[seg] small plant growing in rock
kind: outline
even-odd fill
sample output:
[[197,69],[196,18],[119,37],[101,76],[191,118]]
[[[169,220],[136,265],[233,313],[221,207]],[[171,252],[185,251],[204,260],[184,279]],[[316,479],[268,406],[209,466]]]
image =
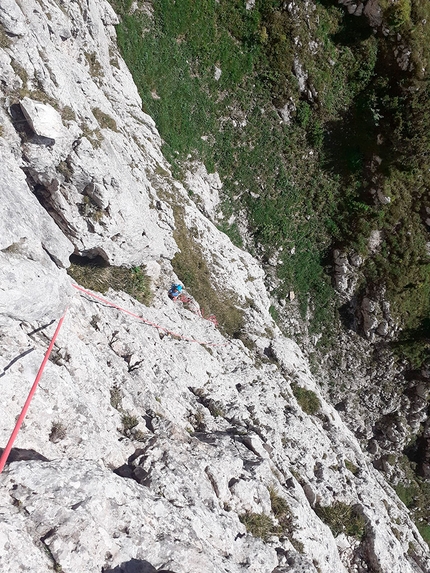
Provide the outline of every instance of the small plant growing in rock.
[[272,512],[277,519],[279,524],[274,530],[273,532],[280,537],[286,537],[299,552],[303,552],[303,543],[293,538],[293,534],[295,530],[294,519],[289,506],[286,500],[280,496],[274,486],[268,487],[269,492]]
[[21,253],[22,245],[22,238],[21,240],[10,244],[9,246],[1,250],[4,254],[5,253],[13,255],[19,254]]
[[131,431],[138,425],[139,421],[137,417],[133,415],[128,412],[124,412],[121,417],[122,426],[122,432],[125,436],[130,437]]
[[64,106],[61,110],[61,116],[64,121],[76,121],[76,115],[73,109],[69,106]]
[[276,518],[283,518],[291,515],[289,507],[285,499],[280,496],[273,485],[268,488],[269,492],[272,510]]
[[92,130],[85,124],[81,124],[82,136],[86,138],[90,142],[94,149],[99,149],[104,138],[99,128]]
[[224,417],[225,413],[222,404],[218,402],[211,400],[208,404],[208,408],[213,417]]
[[204,427],[204,413],[200,410],[198,410],[195,414],[195,420],[196,428],[199,429],[203,429]]
[[49,436],[49,440],[54,443],[56,443],[60,441],[65,438],[66,434],[66,429],[62,422],[58,421],[54,421],[52,424],[51,430]]
[[345,463],[345,467],[354,475],[355,475],[358,473],[359,469],[357,466],[347,459],[346,459],[344,463]]
[[12,42],[10,38],[4,31],[1,27],[0,29],[0,48],[4,48],[2,49],[8,48],[11,46]]
[[99,124],[101,128],[107,128],[113,131],[118,131],[117,125],[115,120],[109,115],[104,112],[97,107],[92,109],[93,114]]
[[95,78],[100,78],[104,76],[104,74],[102,66],[99,61],[95,52],[89,53],[91,52],[86,52],[85,54],[89,67],[90,74]]
[[113,66],[119,69],[120,69],[120,66],[118,58],[118,54],[110,47],[109,48],[109,52],[110,62],[111,66]]
[[22,83],[22,87],[25,88],[27,84],[29,78],[28,73],[24,67],[15,60],[14,59],[11,61],[11,65],[17,76],[21,79]]
[[359,540],[361,540],[365,533],[365,519],[359,512],[357,506],[351,506],[343,502],[338,501],[331,505],[327,506],[316,505],[315,511],[320,519],[329,526],[334,536],[337,537],[340,533],[344,533],[348,536],[354,537]]
[[273,522],[269,515],[250,512],[247,512],[239,516],[240,521],[245,525],[247,531],[255,537],[260,537],[263,541],[267,541],[273,532],[275,527]]
[[319,410],[321,406],[321,403],[317,395],[312,391],[304,388],[300,386],[296,383],[292,383],[291,386],[292,391],[297,401],[304,412],[311,415],[315,415]]
[[145,433],[140,430],[135,430],[133,431],[132,432],[133,436],[132,436],[135,441],[139,441],[140,442],[144,441],[146,437]]
[[110,390],[110,402],[112,407],[118,410],[120,410],[122,406],[122,394],[120,390],[117,386],[113,386]]
[[57,171],[63,175],[66,181],[70,181],[73,174],[73,170],[70,164],[66,161],[61,161],[57,166]]
[[205,429],[204,418],[204,414],[202,410],[197,410],[197,411],[193,413],[188,416],[188,419],[193,428],[193,431],[202,431]]

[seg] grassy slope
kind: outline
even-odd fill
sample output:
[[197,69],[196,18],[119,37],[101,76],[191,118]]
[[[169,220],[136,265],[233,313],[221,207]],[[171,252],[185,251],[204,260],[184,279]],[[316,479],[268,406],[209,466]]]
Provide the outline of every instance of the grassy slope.
[[[226,219],[239,203],[246,207],[256,246],[263,245],[267,258],[281,248],[279,273],[282,283],[278,296],[283,297],[291,288],[296,291],[305,314],[310,294],[313,305],[316,330],[333,311],[333,293],[322,262],[334,238],[341,235],[342,212],[346,203],[354,212],[364,207],[356,197],[359,184],[348,171],[348,163],[356,163],[356,173],[363,162],[357,148],[344,158],[340,169],[334,169],[336,150],[325,149],[326,128],[340,119],[371,77],[376,57],[375,38],[364,38],[358,50],[332,42],[332,34],[338,30],[343,14],[338,8],[317,6],[317,11],[307,19],[303,13],[295,17],[280,9],[281,1],[257,1],[255,10],[247,11],[242,0],[156,1],[153,21],[141,13],[128,14],[130,1],[118,0],[113,4],[122,16],[122,23],[118,28],[119,44],[140,91],[145,109],[155,120],[166,143],[165,152],[180,172],[180,160],[189,156],[201,158],[209,169],[218,169],[224,182]],[[297,49],[294,45],[295,36],[303,39],[299,55],[319,95],[313,105],[302,100],[291,67]],[[274,99],[279,106],[290,100],[297,108],[297,120],[288,126],[280,123],[280,117],[273,105]],[[222,229],[239,243],[240,239],[234,224]],[[214,79],[215,66],[223,70],[219,82]],[[310,39],[317,37],[318,45],[309,47]]]
[[[289,14],[278,0],[257,0],[254,10],[246,10],[242,0],[180,0],[155,0],[152,19],[139,10],[130,15],[130,0],[116,0],[112,3],[123,19],[118,29],[119,45],[137,84],[147,112],[154,118],[166,143],[165,152],[180,174],[181,160],[191,156],[203,160],[210,171],[216,168],[223,177],[226,221],[239,205],[245,206],[257,250],[262,245],[266,258],[279,251],[280,299],[292,288],[298,295],[304,315],[311,299],[314,331],[331,321],[334,310],[332,289],[323,262],[334,243],[367,252],[366,240],[372,228],[385,230],[383,247],[378,255],[369,259],[365,271],[367,282],[385,283],[398,318],[408,330],[408,340],[422,338],[422,322],[429,314],[429,266],[423,255],[428,234],[423,221],[423,204],[428,198],[426,149],[430,119],[426,80],[415,73],[402,73],[393,62],[392,37],[376,37],[364,19],[352,18],[329,0],[322,0],[307,14],[298,2],[297,12]],[[396,12],[388,3],[387,18],[396,33],[402,31],[413,49],[412,58],[418,71],[428,59],[426,27],[421,24],[429,10],[423,0],[415,0],[410,11],[403,0]],[[369,160],[376,154],[382,157],[378,183],[393,200],[389,206],[375,206],[370,192],[375,174],[369,171]],[[292,71],[296,55],[306,71],[315,95],[310,99],[301,94]],[[296,109],[291,125],[282,124],[273,103],[279,107],[288,102]],[[240,245],[240,237],[234,223],[221,227]],[[375,145],[379,132],[386,138],[383,145]],[[223,71],[218,81],[213,77],[216,67]]]
[[[397,342],[396,350],[419,366],[428,355],[429,328],[430,268],[424,245],[430,239],[424,222],[426,205],[430,207],[429,185],[430,103],[428,77],[430,34],[430,6],[426,0],[400,0],[395,4],[381,0],[385,21],[392,33],[388,35],[374,34],[364,18],[349,17],[333,0],[316,0],[315,9],[306,13],[300,1],[293,14],[283,9],[281,0],[256,0],[254,9],[247,11],[243,0],[153,0],[154,13],[151,19],[141,9],[130,15],[131,0],[111,0],[123,21],[117,29],[120,48],[139,88],[145,111],[154,118],[165,142],[165,153],[181,177],[181,161],[190,157],[202,159],[209,170],[218,169],[224,184],[224,221],[236,212],[237,205],[246,208],[257,254],[267,259],[275,252],[282,262],[277,271],[282,284],[277,294],[281,299],[291,288],[297,293],[304,315],[310,301],[313,312],[312,328],[317,331],[332,324],[336,300],[323,264],[334,244],[367,253],[367,239],[372,229],[383,230],[383,243],[380,253],[367,259],[363,285],[385,284],[393,309],[404,328],[404,341]],[[412,52],[410,69],[401,72],[393,57],[398,33]],[[308,86],[315,90],[312,99],[300,93],[293,71],[295,55],[308,74]],[[294,107],[291,125],[281,124],[276,108],[288,102]],[[387,206],[375,205],[370,191],[376,183],[392,201]],[[221,227],[240,245],[240,236],[234,223]],[[368,168],[374,154],[383,160],[376,173]],[[223,70],[219,81],[214,80],[215,67]],[[186,275],[188,270],[178,263],[178,272]],[[382,136],[383,143],[377,144],[377,135]]]

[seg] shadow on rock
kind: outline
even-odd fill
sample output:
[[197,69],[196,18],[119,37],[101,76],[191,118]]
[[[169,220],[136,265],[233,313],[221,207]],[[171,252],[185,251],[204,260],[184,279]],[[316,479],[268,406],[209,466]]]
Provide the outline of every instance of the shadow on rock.
[[113,569],[107,569],[103,568],[101,573],[176,573],[172,571],[163,569],[159,570],[157,569],[148,562],[149,561],[136,559],[132,558],[130,561],[122,563],[121,565],[117,566]]
[[[48,462],[49,460],[45,457],[34,450],[30,449],[12,448],[7,460],[6,465],[7,465],[13,462],[34,460]],[[0,457],[4,450],[3,448],[0,448]]]

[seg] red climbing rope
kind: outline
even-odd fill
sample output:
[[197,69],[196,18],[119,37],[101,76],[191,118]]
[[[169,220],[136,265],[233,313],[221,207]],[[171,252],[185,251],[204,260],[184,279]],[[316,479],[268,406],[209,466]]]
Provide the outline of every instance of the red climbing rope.
[[14,429],[6,446],[0,458],[0,474],[4,467],[18,433],[23,422],[29,406],[34,395],[53,347],[66,315],[67,309],[60,320],[55,331],[40,367],[34,382]]
[[229,344],[227,343],[217,344],[213,343],[200,341],[195,339],[189,338],[182,335],[174,332],[164,327],[150,321],[146,319],[141,316],[121,307],[116,304],[85,289],[77,284],[71,285],[76,289],[91,297],[133,317],[153,327],[170,335],[185,341],[213,347],[218,346],[225,346]]
[[[59,321],[55,331],[35,379],[14,429],[4,450],[0,458],[0,473],[2,472],[6,463],[15,440],[21,427],[44,370],[66,315],[67,309]],[[225,346],[229,343],[218,344],[200,341],[180,335],[168,329],[150,321],[126,309],[75,284],[71,285],[86,295],[91,297],[105,304],[129,315],[137,319],[170,335],[182,340],[208,346]],[[217,322],[215,317],[212,315],[207,318],[217,326]]]

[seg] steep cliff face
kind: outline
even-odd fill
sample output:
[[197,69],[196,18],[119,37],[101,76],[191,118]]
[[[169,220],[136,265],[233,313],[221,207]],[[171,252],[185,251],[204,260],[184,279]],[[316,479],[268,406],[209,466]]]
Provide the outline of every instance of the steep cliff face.
[[[0,316],[1,442],[5,445],[60,317],[68,306],[67,316],[17,442],[10,462],[0,477],[5,494],[1,497],[0,560],[2,571],[62,572],[170,570],[179,573],[252,571],[256,573],[374,571],[390,573],[427,572],[430,568],[428,550],[402,503],[371,465],[356,439],[322,395],[297,344],[282,336],[268,313],[269,303],[260,266],[251,256],[235,247],[201,212],[211,213],[219,182],[199,168],[193,179],[194,204],[180,181],[175,181],[161,152],[161,141],[152,119],[142,112],[139,96],[115,45],[115,14],[105,1],[4,0],[0,8],[1,158]],[[117,266],[145,266],[152,280],[153,301],[147,307],[123,292],[109,291],[106,296],[116,307],[75,289],[66,271],[72,254],[82,262],[93,259]],[[226,337],[215,326],[198,307],[168,300],[167,289],[176,278],[170,261],[179,250],[192,269],[208,275],[211,288],[227,306],[219,312],[239,315],[233,337]]]

